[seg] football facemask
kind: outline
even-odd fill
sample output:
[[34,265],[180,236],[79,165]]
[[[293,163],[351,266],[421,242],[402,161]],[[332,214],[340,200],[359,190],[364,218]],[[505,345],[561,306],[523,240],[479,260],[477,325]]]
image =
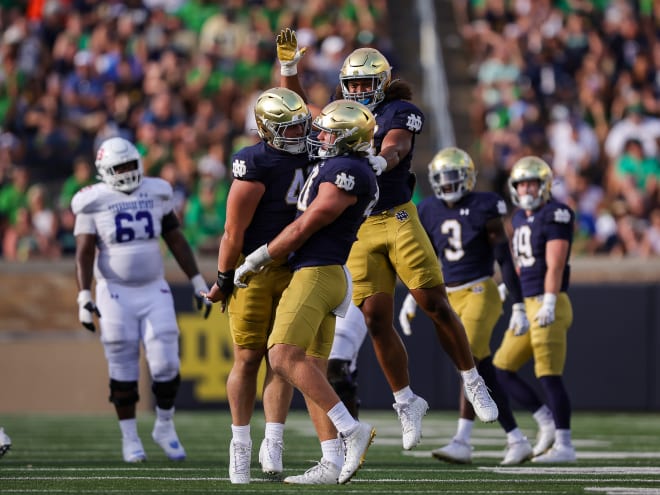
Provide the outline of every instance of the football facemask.
[[[310,129],[311,115],[304,101],[297,93],[285,88],[272,88],[263,92],[257,99],[254,112],[259,136],[266,142],[276,148],[294,154],[304,153],[306,149],[306,139]],[[287,129],[302,126],[298,132],[292,131],[287,135]]]
[[[552,179],[553,179],[551,167],[541,158],[531,156],[520,158],[512,168],[508,182],[512,202],[517,206],[526,210],[532,210],[536,209],[549,200],[551,196]],[[539,183],[539,189],[536,197],[530,194],[520,195],[517,190],[517,184],[521,181],[537,180]]]
[[113,189],[126,193],[130,193],[140,185],[144,172],[140,153],[130,141],[120,137],[113,137],[103,142],[97,152],[95,163],[98,173],[98,179],[104,182]]
[[[343,100],[337,100],[327,105],[315,119],[312,126],[312,131],[307,140],[307,147],[310,158],[327,158],[351,152],[366,152],[370,149],[376,124],[374,116],[367,107],[355,101]],[[321,131],[332,136],[329,140],[322,140],[318,138]]]
[[429,181],[436,197],[450,203],[454,203],[474,189],[476,182],[476,168],[470,156],[464,151],[458,148],[452,147],[448,147],[438,152],[434,157],[428,167],[429,177]]
[[[391,68],[386,58],[377,50],[373,48],[359,48],[351,53],[345,60],[340,71],[340,82],[343,98],[350,100],[356,101],[363,104],[372,110],[385,98],[385,91],[391,80]],[[349,82],[354,80],[371,81],[371,90],[359,92],[351,92],[349,88]]]

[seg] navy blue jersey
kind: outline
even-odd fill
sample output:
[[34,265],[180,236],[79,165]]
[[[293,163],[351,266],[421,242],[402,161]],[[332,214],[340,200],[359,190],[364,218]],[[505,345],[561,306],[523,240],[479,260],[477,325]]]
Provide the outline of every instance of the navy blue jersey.
[[[575,215],[570,207],[553,199],[549,201],[528,217],[523,210],[516,211],[511,219],[514,230],[512,242],[515,260],[520,272],[521,285],[524,297],[530,297],[544,294],[544,280],[547,269],[546,260],[546,243],[551,240],[562,239],[569,241],[569,258],[573,236]],[[567,291],[569,284],[570,266],[567,260],[562,279],[561,291]]]
[[263,195],[257,207],[252,220],[245,232],[244,239],[243,253],[249,253],[272,240],[283,228],[294,220],[296,213],[296,204],[298,195],[305,182],[307,170],[310,164],[307,153],[293,154],[273,148],[262,141],[256,144],[242,149],[235,154],[232,160],[232,173],[235,180],[255,181],[263,183],[266,187]]
[[346,209],[335,221],[316,232],[296,251],[291,256],[289,261],[293,270],[307,266],[341,265],[345,264],[353,243],[356,239],[358,229],[370,213],[378,198],[378,187],[375,175],[367,159],[354,155],[342,155],[319,162],[311,172],[303,190],[300,194],[298,204],[298,216],[303,214],[308,205],[315,199],[322,183],[329,182],[357,197],[357,202]]
[[494,274],[494,251],[489,241],[486,226],[489,220],[505,215],[507,210],[505,202],[498,194],[490,192],[470,192],[451,207],[441,200],[434,196],[424,199],[418,206],[420,221],[432,242],[434,249],[440,260],[444,278],[446,284],[457,284],[467,282]]
[[373,111],[377,124],[374,139],[374,146],[376,154],[380,152],[383,139],[390,129],[405,129],[413,133],[413,146],[407,156],[401,158],[400,163],[392,169],[382,174],[377,178],[380,192],[380,198],[372,214],[376,214],[407,202],[411,199],[415,181],[414,174],[410,172],[413,155],[415,135],[421,132],[424,122],[424,116],[421,110],[409,101],[401,100],[394,100],[381,103]]

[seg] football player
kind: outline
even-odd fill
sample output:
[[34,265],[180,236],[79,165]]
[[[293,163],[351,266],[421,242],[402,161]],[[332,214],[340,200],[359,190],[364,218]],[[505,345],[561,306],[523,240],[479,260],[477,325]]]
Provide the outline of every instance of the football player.
[[4,456],[4,454],[8,452],[11,447],[11,440],[9,436],[5,433],[4,428],[0,427],[0,458]]
[[[411,199],[415,184],[415,176],[410,172],[416,135],[422,131],[424,115],[411,101],[413,93],[407,84],[391,78],[391,67],[386,58],[375,48],[359,48],[348,55],[341,68],[336,96],[364,104],[375,114],[377,124],[369,160],[378,177],[380,197],[370,216],[361,227],[347,263],[353,282],[353,302],[362,310],[377,358],[394,396],[394,407],[401,421],[403,449],[411,449],[420,443],[422,420],[428,409],[427,401],[415,394],[410,386],[407,350],[393,325],[394,293],[397,276],[402,280],[418,303],[431,319],[441,344],[462,376],[466,395],[481,420],[491,422],[497,419],[497,408],[475,366],[465,331],[460,321],[449,305],[441,272],[431,244],[420,223],[416,208]],[[303,95],[295,66],[305,51],[298,49],[295,33],[287,28],[277,36],[277,52],[281,67],[281,84]]]
[[[502,218],[507,210],[504,200],[496,192],[474,192],[477,172],[472,159],[464,150],[452,146],[439,151],[428,166],[428,177],[435,196],[424,199],[418,206],[420,220],[433,245],[440,262],[451,306],[463,322],[478,370],[490,390],[499,410],[498,421],[506,433],[507,447],[502,465],[520,464],[532,457],[532,447],[517,425],[506,395],[498,384],[492,362],[490,343],[493,330],[502,312],[502,303],[494,278],[494,261],[498,262],[503,278],[514,302],[509,327],[515,335],[524,335],[529,329],[518,276],[516,272]],[[460,416],[456,434],[449,444],[432,452],[433,457],[450,462],[469,463],[473,457],[470,439],[475,416],[472,406],[461,392],[460,403]],[[416,302],[410,293],[404,301],[399,318],[404,333],[411,334],[410,323],[416,312]]]
[[[513,234],[512,243],[527,314],[533,316],[530,331],[521,337],[507,332],[493,359],[500,381],[510,395],[531,412],[539,413],[541,402],[530,387],[517,375],[517,371],[533,356],[534,371],[541,384],[554,420],[554,443],[550,449],[543,453],[552,444],[538,445],[532,461],[541,463],[574,462],[577,457],[571,439],[571,405],[563,379],[567,345],[567,333],[573,319],[572,305],[567,294],[570,271],[569,261],[573,235],[575,216],[570,207],[553,199],[551,194],[552,172],[548,164],[538,157],[527,156],[518,160],[512,168],[508,182],[512,202],[520,208],[512,216]],[[545,433],[546,438],[552,429],[548,428]]]
[[[243,288],[265,267],[288,256],[293,275],[290,283],[283,293],[276,311],[272,332],[268,339],[268,357],[273,370],[302,392],[320,441],[323,454],[321,461],[302,475],[285,477],[285,483],[306,484],[332,484],[348,482],[360,467],[375,433],[372,426],[355,420],[327,380],[327,361],[332,344],[336,315],[344,316],[350,303],[351,289],[350,276],[344,266],[360,226],[378,199],[378,186],[367,156],[376,123],[372,114],[365,106],[352,101],[338,100],[326,106],[314,120],[312,132],[308,138],[308,152],[316,162],[298,198],[296,219],[271,241],[249,254],[235,273],[235,284]],[[339,431],[341,443],[336,442]]]
[[[258,370],[266,351],[266,344],[280,297],[291,280],[292,273],[285,260],[271,264],[252,278],[249,287],[240,291],[234,291],[235,268],[247,253],[270,241],[295,218],[297,197],[305,182],[309,160],[305,143],[311,124],[311,116],[302,98],[293,91],[283,88],[271,88],[260,94],[256,101],[254,113],[261,142],[244,148],[235,154],[232,161],[233,180],[227,202],[227,218],[218,253],[218,278],[207,296],[211,301],[220,303],[223,312],[228,301],[230,328],[234,345],[234,362],[227,381],[227,393],[232,416],[229,475],[232,483],[249,483],[251,450],[250,422],[255,403]],[[266,421],[265,434],[259,452],[259,461],[266,475],[279,476],[283,470],[282,458],[284,426],[293,391],[290,384],[276,374],[268,367],[263,393],[263,404]]]
[[[101,336],[109,371],[110,402],[114,404],[122,435],[122,453],[125,462],[140,462],[147,459],[137,430],[136,417],[136,404],[139,399],[138,388],[140,344],[144,347],[156,402],[156,420],[151,436],[171,460],[183,460],[187,455],[178,438],[173,421],[175,400],[180,383],[179,366],[179,333],[171,290],[164,278],[164,269],[159,238],[163,239],[181,268],[191,281],[198,306],[207,318],[212,305],[200,295],[209,289],[200,274],[192,250],[182,233],[173,207],[171,186],[164,179],[144,177],[141,155],[132,143],[120,137],[113,137],[103,142],[98,150],[95,162],[100,182],[79,191],[72,199],[72,210],[76,216],[74,233],[76,237],[76,272],[78,287],[79,320],[86,329],[95,332],[94,314],[99,317]],[[95,298],[92,298],[91,287],[93,277],[96,281]]]

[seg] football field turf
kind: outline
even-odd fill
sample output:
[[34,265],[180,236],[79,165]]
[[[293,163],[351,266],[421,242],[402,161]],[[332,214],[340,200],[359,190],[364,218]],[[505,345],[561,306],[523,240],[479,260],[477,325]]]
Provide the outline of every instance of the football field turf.
[[[520,466],[500,467],[504,445],[504,435],[496,424],[476,424],[473,435],[473,463],[469,465],[449,465],[431,458],[430,451],[445,444],[455,432],[456,413],[432,411],[425,417],[422,443],[414,451],[402,452],[399,425],[394,411],[367,411],[360,418],[376,426],[377,434],[362,468],[348,485],[328,486],[294,486],[262,479],[258,462],[258,451],[263,431],[262,411],[257,411],[253,422],[252,483],[248,485],[230,485],[227,474],[230,421],[228,412],[178,412],[176,418],[177,429],[188,454],[186,462],[169,462],[149,437],[154,415],[144,414],[139,418],[139,429],[148,457],[147,463],[132,465],[122,463],[118,424],[112,415],[1,415],[0,422],[12,439],[12,448],[0,461],[0,494],[113,494],[309,493],[420,494],[567,494],[660,495],[660,413],[575,413],[573,420],[573,437],[578,456],[578,463],[544,466],[528,462]],[[300,474],[320,458],[320,449],[309,420],[303,411],[293,411],[289,417],[285,434],[285,475]],[[535,431],[529,414],[518,412],[520,426],[532,441]]]

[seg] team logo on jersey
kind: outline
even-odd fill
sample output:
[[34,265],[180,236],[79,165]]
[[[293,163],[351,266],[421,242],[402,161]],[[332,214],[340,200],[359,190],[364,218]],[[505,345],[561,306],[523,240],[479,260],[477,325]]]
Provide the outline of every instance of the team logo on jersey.
[[247,170],[247,167],[245,161],[240,159],[235,159],[232,164],[232,172],[235,177],[242,177],[246,174]]
[[570,222],[571,218],[570,212],[566,209],[562,208],[560,208],[554,211],[554,221],[558,223],[566,223],[566,224]]
[[342,173],[336,175],[335,184],[338,188],[348,191],[354,190],[355,185],[355,179],[353,175],[348,175],[344,172],[340,172]]
[[410,114],[408,117],[406,125],[411,132],[418,132],[421,130],[422,126],[422,117],[416,114]]
[[459,211],[459,215],[462,216],[469,216],[470,212],[469,208],[461,208]]
[[507,207],[505,201],[503,200],[498,200],[496,207],[500,215],[506,215],[507,211]]
[[395,216],[398,221],[402,222],[408,219],[409,217],[408,213],[404,210],[399,210],[401,211],[396,212]]

